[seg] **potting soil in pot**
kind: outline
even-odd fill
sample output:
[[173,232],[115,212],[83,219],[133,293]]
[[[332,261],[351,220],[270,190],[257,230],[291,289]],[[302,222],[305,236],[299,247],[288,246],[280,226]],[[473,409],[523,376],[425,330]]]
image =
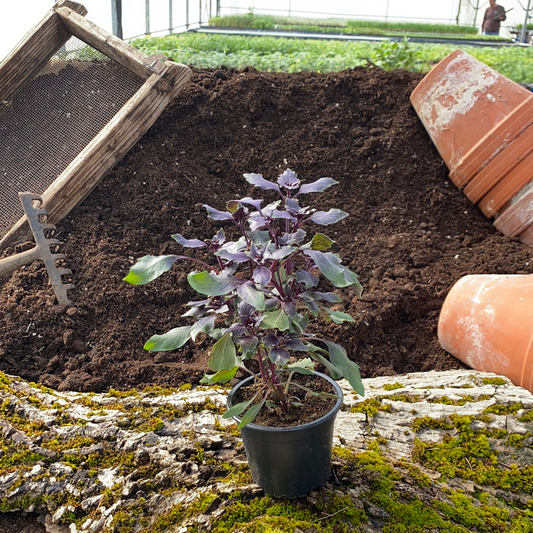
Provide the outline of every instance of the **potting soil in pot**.
[[[343,345],[366,377],[409,372],[460,368],[462,364],[440,348],[437,338],[438,314],[448,290],[462,275],[477,273],[532,273],[532,249],[499,234],[485,216],[447,179],[448,171],[409,102],[409,95],[423,75],[401,71],[386,72],[376,68],[359,68],[335,74],[278,74],[220,68],[212,70],[194,69],[192,81],[144,137],[80,206],[56,227],[77,289],[69,292],[76,305],[65,310],[56,306],[44,267],[37,262],[0,281],[0,370],[62,390],[99,391],[197,383],[206,369],[211,340],[201,337],[177,351],[155,354],[144,351],[142,345],[152,335],[190,322],[182,317],[188,301],[199,299],[185,281],[192,263],[177,263],[170,273],[146,287],[134,287],[122,281],[133,261],[142,255],[184,252],[169,236],[178,232],[189,238],[211,238],[221,225],[207,219],[203,203],[224,210],[226,201],[253,194],[241,174],[253,172],[274,180],[288,166],[304,181],[329,176],[341,183],[307,202],[321,209],[341,208],[351,215],[335,226],[315,228],[336,241],[332,250],[339,253],[347,267],[358,273],[365,292],[359,301],[350,291],[340,291],[344,301],[343,311],[353,314],[354,324],[327,325],[327,336]],[[4,256],[24,249],[18,246],[4,252]]]

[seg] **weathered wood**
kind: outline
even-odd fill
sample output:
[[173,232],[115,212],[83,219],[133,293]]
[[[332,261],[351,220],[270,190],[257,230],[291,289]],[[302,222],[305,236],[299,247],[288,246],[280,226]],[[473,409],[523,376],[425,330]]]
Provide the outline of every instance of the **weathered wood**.
[[74,11],[66,7],[55,8],[56,13],[60,16],[63,22],[76,37],[90,45],[101,53],[114,60],[129,70],[133,72],[145,80],[154,73],[153,67],[149,67],[154,61],[148,61],[147,56],[115,36],[80,16]]
[[[191,72],[188,67],[173,63],[167,63],[161,75],[153,74],[135,94],[42,195],[44,204],[49,214],[49,222],[55,224],[64,217],[93,190],[100,180],[129,150],[150,127],[184,84],[189,80]],[[25,215],[13,227],[0,242],[0,250],[11,244],[22,241],[29,236],[29,229]]]
[[[29,32],[17,46],[0,64],[0,101],[7,100],[20,85],[31,75],[42,67],[50,58],[71,37],[71,33],[54,10],[58,7],[49,11],[45,17]],[[67,9],[81,19],[87,14],[87,10],[80,4],[66,0],[62,0],[56,4],[60,8]]]

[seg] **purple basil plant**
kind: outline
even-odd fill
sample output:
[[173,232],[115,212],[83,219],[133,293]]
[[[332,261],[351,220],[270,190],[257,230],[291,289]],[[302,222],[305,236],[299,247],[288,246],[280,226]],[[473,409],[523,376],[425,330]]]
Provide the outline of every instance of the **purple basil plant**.
[[227,202],[225,212],[204,204],[210,219],[235,225],[241,235],[237,241],[228,241],[222,228],[210,240],[188,239],[179,234],[171,235],[179,244],[188,248],[204,248],[213,254],[214,264],[210,265],[197,259],[181,255],[147,256],[140,258],[124,280],[135,285],[145,285],[170,269],[175,261],[187,259],[200,265],[201,270],[189,273],[187,278],[191,287],[206,298],[186,304],[190,309],[182,316],[194,318],[194,324],[177,327],[162,335],[153,335],[143,347],[150,351],[165,351],[178,349],[202,332],[215,339],[208,365],[213,374],[207,374],[201,381],[206,384],[226,383],[234,378],[239,369],[251,372],[245,365],[246,360],[255,359],[264,386],[254,399],[235,405],[224,414],[228,418],[243,414],[240,428],[250,423],[265,404],[273,406],[268,396],[273,392],[277,403],[285,412],[290,412],[292,401],[287,394],[287,383],[295,373],[310,374],[315,361],[325,366],[334,379],[346,378],[355,391],[363,397],[364,391],[358,366],[348,358],[344,347],[316,333],[306,332],[311,318],[322,317],[337,324],[354,321],[349,314],[330,308],[343,300],[336,292],[318,290],[321,274],[336,288],[352,287],[359,297],[362,291],[357,275],[341,264],[339,256],[328,251],[334,242],[324,234],[316,233],[310,239],[303,228],[311,223],[326,226],[344,219],[348,214],[338,209],[320,211],[299,205],[302,195],[321,192],[338,182],[326,176],[311,183],[302,183],[294,172],[287,168],[274,183],[257,174],[244,174],[248,183],[278,195],[276,201],[263,206],[263,200],[248,197]]

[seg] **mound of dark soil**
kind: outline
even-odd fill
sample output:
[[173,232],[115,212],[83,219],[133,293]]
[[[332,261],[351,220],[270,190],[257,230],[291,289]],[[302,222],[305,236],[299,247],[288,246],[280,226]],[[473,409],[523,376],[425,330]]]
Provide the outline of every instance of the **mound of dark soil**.
[[[386,72],[377,68],[359,68],[335,74],[276,74],[223,68],[212,70],[194,69],[193,79],[140,142],[77,209],[58,225],[59,237],[77,288],[69,293],[76,307],[64,309],[57,306],[43,266],[37,262],[0,281],[0,370],[62,390],[98,391],[155,385],[170,386],[198,382],[204,372],[211,342],[204,337],[176,352],[154,354],[143,351],[143,344],[150,336],[190,322],[180,316],[186,311],[185,302],[197,299],[184,278],[191,264],[177,264],[170,273],[144,288],[131,286],[122,281],[134,259],[147,254],[184,253],[169,235],[179,232],[189,238],[210,238],[218,228],[206,218],[203,202],[223,210],[226,200],[262,193],[249,187],[241,175],[252,171],[274,180],[287,166],[308,182],[328,175],[341,183],[320,195],[308,195],[322,209],[336,207],[348,211],[351,216],[326,230],[346,265],[359,274],[365,291],[360,301],[346,290],[344,310],[352,314],[356,323],[329,327],[328,334],[345,346],[365,377],[410,372],[457,368],[462,365],[438,346],[437,317],[448,290],[463,275],[477,273],[532,273],[531,249],[499,234],[477,208],[448,180],[446,168],[409,102],[409,95],[422,76],[404,71]],[[19,245],[5,254],[23,250]]]

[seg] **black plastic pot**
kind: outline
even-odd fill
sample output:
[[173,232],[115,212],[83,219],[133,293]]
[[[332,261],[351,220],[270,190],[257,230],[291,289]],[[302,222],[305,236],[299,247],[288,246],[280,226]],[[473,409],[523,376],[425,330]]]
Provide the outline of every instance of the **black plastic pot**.
[[[335,389],[335,393],[338,397],[334,408],[327,414],[315,421],[294,427],[268,427],[251,423],[240,430],[253,479],[270,496],[294,498],[305,496],[313,489],[326,483],[331,473],[331,461],[334,424],[336,415],[342,405],[343,397],[342,391],[336,382],[326,375],[316,372],[315,374],[330,382]],[[232,400],[237,390],[255,378],[250,377],[237,384],[230,392],[227,403],[229,409],[232,405]],[[240,418],[235,417],[236,422],[240,424]]]

